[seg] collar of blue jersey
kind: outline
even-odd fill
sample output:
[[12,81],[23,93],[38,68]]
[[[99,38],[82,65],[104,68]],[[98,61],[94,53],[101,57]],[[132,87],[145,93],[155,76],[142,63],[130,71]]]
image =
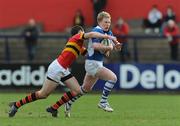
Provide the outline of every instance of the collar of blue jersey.
[[108,33],[110,31],[108,30],[109,31],[104,31],[100,26],[96,26],[95,28],[103,30],[104,33]]

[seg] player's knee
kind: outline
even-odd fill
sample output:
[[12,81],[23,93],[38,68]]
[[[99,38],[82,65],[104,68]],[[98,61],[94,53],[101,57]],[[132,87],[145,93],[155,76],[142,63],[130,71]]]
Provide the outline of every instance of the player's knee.
[[40,99],[44,99],[48,97],[50,95],[48,93],[40,91],[38,91],[38,98]]
[[118,76],[114,75],[111,80],[112,82],[116,83],[117,81],[117,77]]
[[83,84],[82,89],[85,91],[83,92],[87,92],[86,93],[91,91],[93,89],[91,87],[84,85]]
[[73,91],[74,95],[82,94],[81,93],[81,89],[79,88],[74,90]]

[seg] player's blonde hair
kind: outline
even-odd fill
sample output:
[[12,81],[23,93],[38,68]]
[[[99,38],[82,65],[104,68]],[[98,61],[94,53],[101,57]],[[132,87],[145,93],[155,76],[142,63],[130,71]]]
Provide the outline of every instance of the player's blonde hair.
[[97,22],[99,22],[103,20],[103,18],[110,18],[111,20],[111,17],[109,13],[104,11],[103,11],[99,13],[97,17]]

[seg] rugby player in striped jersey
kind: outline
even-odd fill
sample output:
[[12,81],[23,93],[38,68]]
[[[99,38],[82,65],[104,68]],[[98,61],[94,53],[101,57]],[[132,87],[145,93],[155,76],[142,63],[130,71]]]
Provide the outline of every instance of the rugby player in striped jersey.
[[[90,38],[95,38],[114,39],[111,36],[102,34],[97,32],[93,32],[85,33],[83,28],[80,26],[73,26],[71,30],[71,34],[72,36],[68,41],[60,55],[49,65],[47,72],[47,76],[41,89],[32,93],[31,93],[18,101],[14,102],[11,102],[10,105],[9,117],[14,117],[17,112],[19,108],[28,103],[30,103],[40,99],[44,99],[48,97],[55,89],[59,84],[63,82],[71,91],[71,92],[64,93],[64,94],[59,101],[58,101],[52,106],[46,109],[47,111],[51,113],[53,117],[57,117],[58,112],[57,109],[62,105],[73,98],[75,96],[84,94],[84,91],[80,86],[76,78],[72,75],[68,69],[71,65],[78,57],[80,54],[85,55],[87,51],[85,47],[84,46],[84,40]],[[111,47],[107,45],[106,50],[111,49]]]

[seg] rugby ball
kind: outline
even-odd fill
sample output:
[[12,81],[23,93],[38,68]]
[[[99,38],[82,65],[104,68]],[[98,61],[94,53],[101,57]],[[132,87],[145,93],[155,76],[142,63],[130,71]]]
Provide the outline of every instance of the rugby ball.
[[[110,41],[109,39],[104,39],[101,41],[101,45],[102,44],[106,46],[109,46],[111,42]],[[106,52],[103,51],[99,51],[103,54]]]
[[110,45],[110,40],[108,39],[103,39],[101,42],[101,44],[108,46]]

